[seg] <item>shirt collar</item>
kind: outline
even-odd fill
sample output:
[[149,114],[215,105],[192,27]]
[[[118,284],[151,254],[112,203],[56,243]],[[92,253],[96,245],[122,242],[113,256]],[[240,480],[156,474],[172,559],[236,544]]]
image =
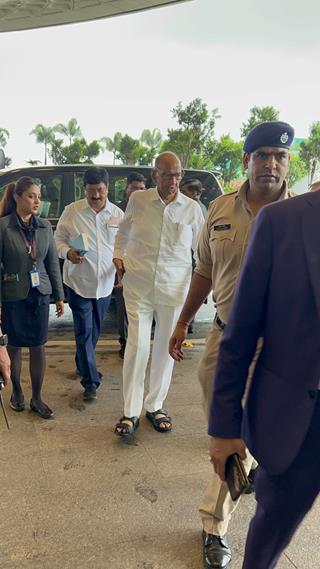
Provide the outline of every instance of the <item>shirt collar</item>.
[[95,210],[93,210],[89,204],[87,198],[84,198],[82,206],[82,209],[88,209],[92,211],[97,214],[98,213],[104,212],[112,214],[111,208],[111,204],[107,198],[106,203],[103,209],[98,212],[95,212]]
[[17,226],[22,229],[38,229],[39,225],[39,221],[37,217],[33,215],[32,216],[30,225],[25,224],[16,211],[14,212],[13,212],[11,216],[10,225],[14,225]]
[[[238,195],[235,197],[241,200],[241,201],[245,207],[250,209],[249,206],[247,199],[247,194],[249,187],[249,180],[246,180],[242,185],[239,190]],[[288,185],[286,180],[284,180],[282,187],[281,192],[277,201],[283,200],[288,198]]]
[[[163,203],[164,203],[159,194],[157,187],[152,189],[148,191],[152,192],[150,197],[151,201],[155,201],[159,200]],[[177,203],[179,204],[183,202],[185,196],[183,196],[183,193],[182,195],[179,189],[174,200],[168,204],[166,205],[174,204],[172,203]]]

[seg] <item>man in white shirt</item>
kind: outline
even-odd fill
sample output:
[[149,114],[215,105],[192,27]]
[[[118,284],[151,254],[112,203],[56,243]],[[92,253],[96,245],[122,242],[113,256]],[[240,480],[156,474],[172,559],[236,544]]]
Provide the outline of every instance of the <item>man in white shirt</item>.
[[195,252],[199,235],[203,222],[203,217],[199,204],[180,193],[179,186],[183,173],[180,161],[176,155],[168,151],[158,155],[152,174],[156,187],[143,191],[136,191],[131,195],[124,218],[120,225],[115,244],[114,261],[119,278],[123,277],[123,288],[129,323],[128,337],[124,360],[123,373],[124,416],[116,426],[115,431],[120,436],[131,435],[138,426],[143,404],[145,371],[149,359],[151,330],[153,318],[156,322],[151,363],[149,392],[144,401],[146,416],[158,432],[169,432],[172,427],[171,419],[162,407],[170,386],[173,364],[167,350],[167,342],[172,332],[180,310],[186,296],[192,273],[191,248]]
[[[81,383],[84,388],[84,400],[89,401],[96,398],[96,390],[100,383],[101,375],[97,370],[95,356],[95,347],[99,338],[103,320],[108,309],[114,284],[115,270],[112,260],[115,238],[120,221],[124,215],[120,208],[108,201],[108,187],[109,177],[105,168],[91,167],[84,173],[85,198],[69,205],[65,209],[58,223],[55,236],[59,256],[64,260],[63,279],[67,289],[69,305],[72,311],[73,315],[76,344],[76,363],[77,371],[81,377]],[[87,233],[88,239],[88,252],[84,253],[69,246],[80,234]]]

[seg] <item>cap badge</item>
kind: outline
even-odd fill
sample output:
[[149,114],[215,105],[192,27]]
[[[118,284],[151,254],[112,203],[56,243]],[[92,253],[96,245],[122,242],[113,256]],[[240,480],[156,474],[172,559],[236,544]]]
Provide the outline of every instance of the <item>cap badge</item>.
[[280,140],[282,144],[286,144],[287,143],[289,138],[287,132],[285,132],[280,136]]

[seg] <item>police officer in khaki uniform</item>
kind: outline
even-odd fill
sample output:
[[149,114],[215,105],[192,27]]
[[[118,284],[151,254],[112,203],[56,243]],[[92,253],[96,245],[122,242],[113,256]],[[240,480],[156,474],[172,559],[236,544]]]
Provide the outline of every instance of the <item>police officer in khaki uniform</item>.
[[[219,197],[211,204],[198,246],[198,260],[188,295],[169,345],[170,355],[179,362],[183,357],[181,346],[186,337],[189,323],[212,290],[217,312],[215,316],[213,327],[207,338],[206,345],[198,370],[199,379],[203,393],[205,411],[208,417],[214,375],[221,337],[228,318],[235,287],[255,216],[264,205],[293,196],[292,192],[288,191],[286,177],[288,173],[290,158],[288,150],[294,137],[294,130],[289,124],[278,121],[270,121],[256,126],[248,135],[244,144],[243,164],[248,173],[248,178],[239,190]],[[200,507],[200,513],[203,523],[204,563],[205,568],[224,569],[230,565],[231,553],[226,537],[228,524],[238,502],[233,502],[225,483],[214,473]],[[243,464],[248,472],[256,467],[256,462],[247,450],[247,457]],[[251,368],[248,379],[253,372]]]

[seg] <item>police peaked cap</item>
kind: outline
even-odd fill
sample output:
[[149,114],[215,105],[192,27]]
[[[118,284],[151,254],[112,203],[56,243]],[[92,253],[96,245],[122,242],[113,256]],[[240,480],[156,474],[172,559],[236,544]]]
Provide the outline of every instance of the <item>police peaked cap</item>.
[[294,130],[292,126],[287,123],[280,121],[269,121],[257,125],[250,131],[245,140],[243,149],[246,153],[250,154],[258,148],[267,146],[271,147],[290,148],[294,138]]

